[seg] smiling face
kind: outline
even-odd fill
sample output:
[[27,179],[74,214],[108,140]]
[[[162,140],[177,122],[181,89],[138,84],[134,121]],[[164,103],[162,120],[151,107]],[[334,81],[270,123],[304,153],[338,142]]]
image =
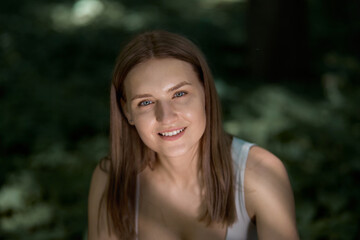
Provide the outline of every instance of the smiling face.
[[186,154],[195,154],[197,150],[201,138],[204,132],[206,123],[205,106],[205,96],[203,86],[192,66],[186,62],[172,58],[158,59],[153,58],[137,65],[130,71],[125,80],[125,93],[127,101],[122,106],[130,124],[135,126],[139,135],[142,140],[149,148],[158,153],[160,157],[166,157],[168,158],[186,156]]

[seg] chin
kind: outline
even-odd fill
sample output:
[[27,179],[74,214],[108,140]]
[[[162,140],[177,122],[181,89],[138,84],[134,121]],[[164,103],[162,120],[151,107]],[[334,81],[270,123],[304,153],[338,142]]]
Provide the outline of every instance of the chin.
[[198,147],[199,143],[200,142],[188,145],[167,146],[169,147],[167,147],[163,146],[155,151],[159,155],[163,157],[170,158],[175,158],[185,156],[189,154],[196,154]]

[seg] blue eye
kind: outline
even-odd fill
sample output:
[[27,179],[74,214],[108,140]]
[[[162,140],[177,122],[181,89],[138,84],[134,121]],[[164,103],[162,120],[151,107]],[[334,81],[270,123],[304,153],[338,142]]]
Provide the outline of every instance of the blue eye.
[[153,102],[149,100],[146,100],[141,102],[140,101],[139,106],[147,106],[151,104]]
[[187,92],[180,91],[182,92],[176,92],[174,95],[174,97],[181,97],[187,94],[185,93]]

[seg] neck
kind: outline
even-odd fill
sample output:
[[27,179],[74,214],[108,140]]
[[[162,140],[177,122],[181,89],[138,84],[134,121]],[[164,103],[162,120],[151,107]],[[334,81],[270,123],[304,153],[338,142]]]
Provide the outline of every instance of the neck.
[[154,174],[157,174],[161,179],[161,180],[165,181],[175,187],[183,189],[197,187],[199,186],[198,171],[198,167],[199,155],[197,149],[183,156],[175,157],[158,156],[158,160],[154,168]]

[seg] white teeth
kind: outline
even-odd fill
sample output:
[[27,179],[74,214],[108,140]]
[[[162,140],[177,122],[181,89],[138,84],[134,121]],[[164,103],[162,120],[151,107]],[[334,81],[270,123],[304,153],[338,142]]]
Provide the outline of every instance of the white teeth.
[[170,132],[159,133],[160,135],[165,136],[173,136],[178,134],[183,131],[184,131],[185,128],[182,129]]

